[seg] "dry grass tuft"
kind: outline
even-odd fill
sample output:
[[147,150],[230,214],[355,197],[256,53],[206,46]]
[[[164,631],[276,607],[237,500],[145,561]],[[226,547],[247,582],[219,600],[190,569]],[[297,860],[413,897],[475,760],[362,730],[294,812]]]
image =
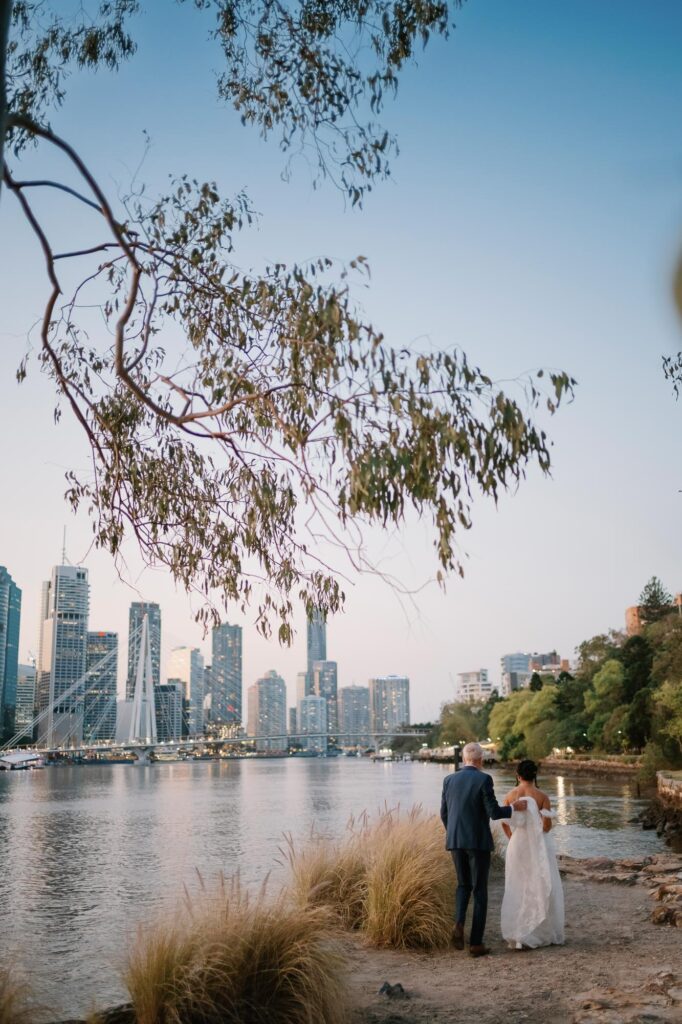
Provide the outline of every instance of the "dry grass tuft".
[[400,948],[434,949],[447,945],[452,931],[455,883],[452,861],[445,850],[442,824],[436,816],[426,816],[420,808],[414,808],[405,818],[390,814],[384,815],[374,833],[372,843],[373,853],[367,874],[367,900],[364,930],[373,945]]
[[142,932],[131,954],[125,978],[139,1024],[281,1024],[341,1024],[347,1019],[343,979],[343,962],[330,937],[330,914],[324,909],[290,905],[283,896],[267,904],[263,895],[253,902],[236,885],[212,895],[206,893],[188,907],[183,922]]
[[358,831],[349,825],[349,834],[345,841],[335,842],[319,837],[314,839],[306,846],[299,850],[290,836],[286,837],[285,855],[290,871],[290,892],[296,904],[302,907],[325,907],[337,917],[343,926],[352,929],[360,927],[364,919],[367,896],[367,868],[369,853],[369,833],[364,823]]
[[396,948],[437,948],[449,942],[452,926],[455,878],[451,859],[445,850],[442,826],[437,817],[426,815],[417,806],[404,816],[398,811],[385,810],[373,825],[363,816],[359,829],[352,821],[346,839],[337,842],[316,838],[299,851],[289,839],[287,857],[290,868],[292,893],[299,906],[327,906],[345,927],[360,928],[374,945]]
[[19,980],[11,968],[0,968],[0,1024],[30,1024],[33,1018],[28,987],[25,983]]

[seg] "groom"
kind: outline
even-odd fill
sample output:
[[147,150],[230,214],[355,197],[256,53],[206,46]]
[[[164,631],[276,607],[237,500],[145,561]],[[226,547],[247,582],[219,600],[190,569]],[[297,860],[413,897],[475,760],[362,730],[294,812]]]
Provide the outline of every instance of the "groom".
[[517,800],[510,806],[500,806],[496,801],[491,777],[482,771],[483,751],[479,743],[468,743],[462,748],[463,769],[444,778],[441,806],[441,816],[446,832],[446,849],[450,851],[457,873],[456,910],[452,944],[459,950],[464,949],[464,925],[470,896],[473,891],[473,915],[470,939],[470,954],[476,958],[491,952],[483,943],[487,912],[487,888],[491,857],[494,846],[488,819],[510,818],[513,811],[523,811],[526,807],[526,800]]

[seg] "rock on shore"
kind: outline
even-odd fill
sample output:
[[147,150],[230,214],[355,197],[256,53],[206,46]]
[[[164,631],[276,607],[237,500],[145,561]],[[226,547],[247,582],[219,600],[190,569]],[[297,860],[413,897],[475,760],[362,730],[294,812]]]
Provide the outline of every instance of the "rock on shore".
[[657,834],[668,842],[682,836],[682,808],[656,797],[642,813],[639,819],[644,829],[656,830]]

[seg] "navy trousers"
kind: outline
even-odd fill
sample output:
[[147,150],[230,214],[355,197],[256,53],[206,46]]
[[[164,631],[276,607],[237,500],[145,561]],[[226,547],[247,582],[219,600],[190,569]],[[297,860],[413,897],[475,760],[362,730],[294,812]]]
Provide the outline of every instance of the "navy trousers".
[[470,945],[482,945],[486,923],[488,896],[488,878],[491,860],[491,851],[468,849],[454,849],[451,853],[457,874],[458,881],[456,896],[455,920],[457,924],[464,926],[469,901],[473,891],[473,913],[470,940]]

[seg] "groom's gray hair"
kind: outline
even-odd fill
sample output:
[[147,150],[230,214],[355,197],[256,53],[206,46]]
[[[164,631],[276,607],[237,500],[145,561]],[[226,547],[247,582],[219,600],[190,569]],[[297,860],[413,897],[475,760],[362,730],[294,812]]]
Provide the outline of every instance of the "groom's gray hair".
[[483,750],[480,744],[476,742],[468,742],[463,748],[462,752],[463,762],[466,764],[471,764],[483,760]]

